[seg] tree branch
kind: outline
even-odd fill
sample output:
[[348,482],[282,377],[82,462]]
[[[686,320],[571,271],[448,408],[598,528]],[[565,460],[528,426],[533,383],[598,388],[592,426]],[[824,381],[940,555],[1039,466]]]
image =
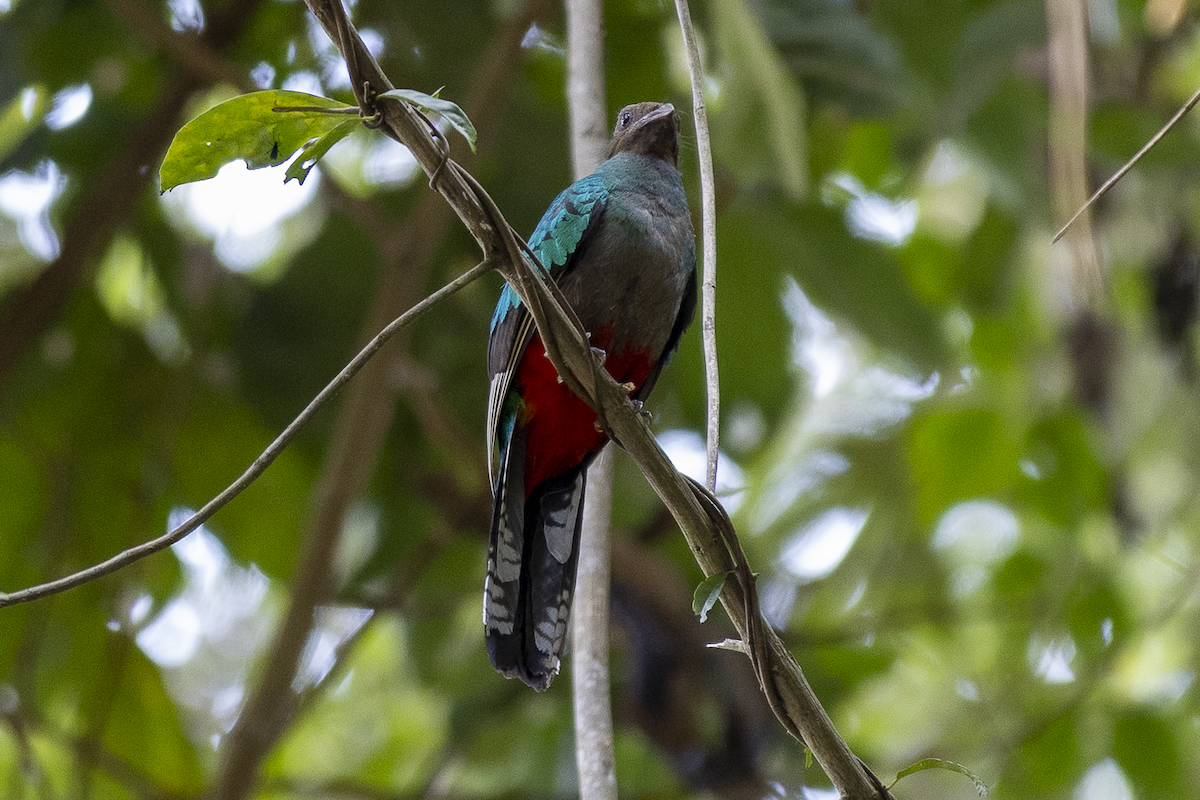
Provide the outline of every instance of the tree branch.
[[1046,0],[1049,60],[1050,115],[1049,123],[1050,178],[1055,216],[1059,219],[1070,217],[1073,209],[1081,209],[1072,219],[1076,223],[1067,233],[1071,272],[1065,284],[1084,307],[1100,298],[1102,283],[1101,268],[1090,215],[1084,202],[1088,195],[1087,156],[1087,122],[1088,88],[1087,13],[1085,0]]
[[715,185],[706,107],[703,98],[703,67],[687,0],[675,0],[687,60],[693,99],[693,114],[696,126],[702,199],[702,245],[703,267],[702,292],[702,331],[707,392],[706,479],[705,484],[710,491],[715,492],[719,452],[720,400],[718,365],[715,334],[716,257]]
[[594,171],[602,162],[609,136],[609,122],[605,98],[603,4],[600,0],[566,0],[567,44],[567,94],[571,133],[571,150],[575,178],[580,179]]
[[571,625],[573,670],[572,674],[576,757],[581,800],[617,800],[617,792],[609,656],[609,637],[612,482],[613,467],[612,450],[606,447],[588,469],[583,528],[579,549],[576,590]]
[[[613,461],[610,449],[606,448],[588,469],[583,528],[579,549],[575,597],[571,620],[575,746],[581,800],[617,800],[609,664],[610,552]],[[577,180],[591,173],[602,161],[608,137],[608,117],[605,104],[603,3],[599,0],[566,0],[567,42],[567,93],[574,175]]]

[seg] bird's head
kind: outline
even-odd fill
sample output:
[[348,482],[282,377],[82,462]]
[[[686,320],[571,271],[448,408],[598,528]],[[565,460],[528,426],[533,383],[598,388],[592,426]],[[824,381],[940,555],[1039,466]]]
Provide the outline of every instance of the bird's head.
[[679,115],[671,103],[643,102],[624,107],[618,114],[614,132],[605,154],[606,159],[621,153],[628,153],[655,156],[660,158],[677,167],[679,148],[680,126]]

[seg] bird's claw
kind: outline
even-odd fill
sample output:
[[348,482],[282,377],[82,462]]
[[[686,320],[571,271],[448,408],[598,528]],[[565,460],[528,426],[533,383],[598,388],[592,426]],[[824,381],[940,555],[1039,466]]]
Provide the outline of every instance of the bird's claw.
[[[645,408],[642,400],[631,397],[626,398],[635,412],[648,423],[652,420],[652,414]],[[619,385],[628,394],[632,394],[637,388],[636,384],[630,382],[626,382]]]
[[644,407],[643,401],[636,399],[630,398],[629,402],[630,402],[635,412],[649,424],[652,420],[652,413]]
[[[556,383],[561,385],[566,382],[561,375],[556,373],[555,375]],[[543,350],[543,356],[547,361],[552,361],[551,357],[548,351]]]

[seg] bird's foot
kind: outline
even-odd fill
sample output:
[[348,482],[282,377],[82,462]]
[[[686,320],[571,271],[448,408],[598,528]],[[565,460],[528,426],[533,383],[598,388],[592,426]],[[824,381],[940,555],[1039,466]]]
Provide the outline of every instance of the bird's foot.
[[652,413],[644,407],[643,401],[636,399],[630,398],[629,402],[630,402],[635,412],[644,420],[649,424],[652,420]]

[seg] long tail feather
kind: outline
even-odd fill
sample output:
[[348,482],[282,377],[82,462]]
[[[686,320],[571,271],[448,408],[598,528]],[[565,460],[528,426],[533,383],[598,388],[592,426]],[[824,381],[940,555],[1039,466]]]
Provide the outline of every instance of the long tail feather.
[[564,647],[574,590],[586,479],[586,464],[543,484],[524,504],[523,553],[519,578],[503,581],[496,554],[503,551],[501,508],[512,511],[503,495],[516,488],[503,481],[502,491],[498,492],[492,526],[487,587],[485,591],[485,619],[487,648],[494,667],[510,678],[518,678],[536,690],[546,690],[558,672],[560,659]]

